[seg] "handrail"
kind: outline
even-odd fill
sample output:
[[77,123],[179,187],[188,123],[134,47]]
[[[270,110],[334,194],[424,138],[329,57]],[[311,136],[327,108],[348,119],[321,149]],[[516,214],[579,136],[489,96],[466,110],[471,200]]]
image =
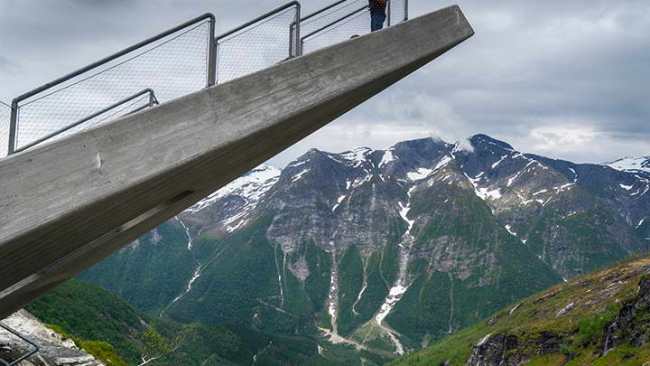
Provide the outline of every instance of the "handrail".
[[11,328],[0,322],[0,327],[7,331],[28,344],[34,348],[31,351],[13,361],[9,362],[4,360],[5,359],[0,358],[0,362],[4,366],[15,366],[22,362],[40,351],[39,346],[16,331]]
[[304,22],[331,9],[335,7],[348,1],[349,0],[340,0],[336,2],[323,8],[301,18],[301,22]]
[[[327,11],[347,2],[351,0],[340,0],[327,6],[309,14],[305,16],[301,19],[301,22],[304,22]],[[387,0],[387,14],[388,26],[391,26],[392,4],[392,0]],[[402,0],[404,7],[403,12],[404,10],[404,16],[403,21],[408,20],[408,0]]]
[[298,14],[300,13],[301,5],[299,1],[292,1],[280,7],[274,9],[250,21],[216,37],[215,36],[215,41],[219,42],[218,41],[229,36],[247,28],[252,25],[273,15],[274,15],[294,6],[298,8]]
[[350,13],[349,13],[342,17],[320,28],[309,33],[301,38],[301,44],[308,38],[329,28],[362,12],[370,8],[366,5],[362,7]]
[[102,59],[57,79],[33,90],[17,97],[13,101],[21,101],[37,94],[52,87],[62,83],[77,76],[116,59],[145,46],[151,43],[155,42],[192,25],[199,23],[207,19],[215,23],[216,19],[212,13],[206,13],[171,29],[149,38],[123,50]]
[[109,106],[101,110],[79,120],[71,124],[19,148],[15,148],[15,146],[9,145],[9,155],[24,151],[43,142],[63,133],[69,130],[93,119],[109,111],[129,102],[137,99],[145,95],[149,94],[149,102],[145,105],[127,114],[131,114],[153,106],[158,104],[158,101],[153,90],[149,88],[140,91]]

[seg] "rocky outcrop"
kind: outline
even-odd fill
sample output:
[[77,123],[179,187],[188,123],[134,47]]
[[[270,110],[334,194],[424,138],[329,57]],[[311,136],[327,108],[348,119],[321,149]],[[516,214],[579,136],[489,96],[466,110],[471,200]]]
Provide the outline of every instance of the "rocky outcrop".
[[[25,310],[21,310],[1,322],[37,345],[39,349],[38,353],[19,363],[18,366],[105,366],[101,362],[77,347],[73,341],[63,337],[47,327]],[[0,333],[0,358],[8,363],[17,360],[35,348],[25,341],[3,329]]]
[[518,341],[517,337],[510,335],[496,334],[498,335],[489,335],[482,339],[474,348],[471,356],[467,363],[468,366],[487,366],[516,365],[519,363],[512,360],[508,359],[508,352],[516,349],[518,345]]
[[641,280],[639,286],[639,291],[638,296],[624,304],[617,317],[613,323],[607,327],[603,347],[603,354],[606,354],[614,348],[623,344],[630,344],[637,347],[641,347],[650,341],[650,310],[650,275],[646,275]]
[[[561,342],[561,338],[551,332],[542,332],[538,338],[526,341],[522,341],[516,335],[504,334],[488,335],[475,345],[470,358],[467,362],[467,366],[517,366],[525,364],[531,357],[551,354],[559,351]],[[533,354],[530,354],[530,350],[533,350]]]
[[[551,332],[542,332],[539,338],[533,340],[523,341],[516,336],[507,334],[489,334],[473,347],[471,356],[467,362],[467,366],[517,366],[523,364],[534,357],[559,353],[561,344],[571,342]],[[650,275],[645,275],[640,280],[638,293],[634,298],[627,301],[623,304],[614,321],[604,328],[602,346],[602,357],[620,345],[630,345],[636,347],[642,347],[650,342],[650,281]],[[574,302],[560,311],[565,314],[569,312],[568,308],[574,308]],[[613,283],[620,283],[620,279],[615,279]],[[645,272],[649,272],[646,267]]]

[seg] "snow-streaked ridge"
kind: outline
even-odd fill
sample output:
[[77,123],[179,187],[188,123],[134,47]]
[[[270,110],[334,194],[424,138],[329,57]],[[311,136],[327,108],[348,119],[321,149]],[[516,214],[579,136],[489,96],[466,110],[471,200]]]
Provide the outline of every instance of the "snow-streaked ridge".
[[[262,165],[243,176],[235,180],[221,189],[213,193],[209,196],[188,209],[181,214],[183,217],[195,215],[212,206],[221,200],[227,197],[234,196],[241,198],[243,202],[236,212],[225,217],[219,221],[225,232],[231,233],[245,226],[251,213],[255,209],[262,198],[278,181],[280,177],[281,171],[271,166]],[[188,249],[191,249],[192,243],[188,242]]]
[[236,195],[245,199],[250,203],[259,201],[262,196],[278,181],[281,171],[274,167],[262,165],[210,195],[196,204],[189,208],[186,212],[191,213],[196,213],[201,211],[210,206],[220,199],[230,195]]
[[629,172],[643,172],[650,173],[650,156],[640,157],[636,158],[628,157],[617,160],[613,162],[608,163],[604,164],[616,170],[622,171]]

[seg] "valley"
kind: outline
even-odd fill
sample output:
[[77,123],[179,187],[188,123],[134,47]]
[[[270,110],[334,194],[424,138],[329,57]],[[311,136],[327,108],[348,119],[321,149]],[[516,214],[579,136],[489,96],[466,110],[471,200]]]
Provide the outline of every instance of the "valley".
[[[453,144],[431,138],[402,142],[386,150],[359,149],[338,154],[312,150],[281,170],[263,165],[215,193],[81,276],[85,280],[114,292],[145,313],[179,322],[232,327],[267,336],[289,337],[296,342],[308,344],[305,356],[326,364],[354,364],[377,365],[426,346],[478,322],[507,305],[549,287],[646,251],[649,247],[650,175],[640,164],[577,164],[519,152],[507,143],[477,134],[466,144]],[[271,356],[266,343],[255,350],[258,362]]]

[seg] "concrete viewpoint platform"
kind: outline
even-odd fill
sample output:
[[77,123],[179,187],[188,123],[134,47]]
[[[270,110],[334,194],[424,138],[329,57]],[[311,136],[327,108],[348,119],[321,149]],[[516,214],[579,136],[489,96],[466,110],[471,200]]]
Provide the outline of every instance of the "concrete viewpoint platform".
[[13,156],[0,161],[0,319],[8,316],[51,288],[76,275],[236,178],[287,148],[472,36],[474,32],[459,7],[455,6],[291,60],[254,74],[171,101],[160,106]]

